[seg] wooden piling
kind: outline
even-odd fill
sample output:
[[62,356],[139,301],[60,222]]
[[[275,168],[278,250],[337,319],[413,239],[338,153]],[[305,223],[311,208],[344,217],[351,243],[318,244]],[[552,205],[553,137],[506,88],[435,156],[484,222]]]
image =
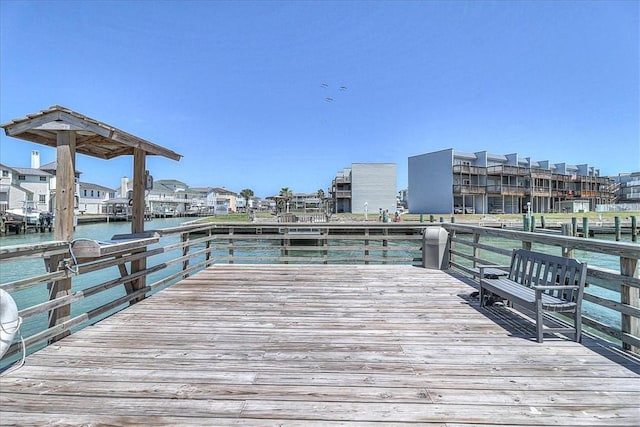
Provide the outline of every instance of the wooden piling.
[[614,217],[615,239],[616,241],[620,241],[621,239],[621,223],[619,215]]

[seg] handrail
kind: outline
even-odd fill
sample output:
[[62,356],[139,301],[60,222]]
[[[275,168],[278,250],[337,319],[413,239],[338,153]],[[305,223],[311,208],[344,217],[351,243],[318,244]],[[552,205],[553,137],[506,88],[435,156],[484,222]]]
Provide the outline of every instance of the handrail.
[[[74,259],[71,242],[54,242],[0,247],[0,261],[3,267],[9,263],[32,263],[16,277],[3,276],[0,287],[12,293],[36,292],[41,294],[59,280],[72,280],[72,291],[43,298],[20,308],[19,314],[24,318],[23,331],[27,348],[31,352],[64,335],[91,324],[128,306],[156,291],[215,263],[292,263],[405,264],[422,265],[424,257],[424,230],[428,227],[444,227],[449,233],[450,246],[449,259],[450,266],[472,278],[476,264],[490,262],[510,256],[509,244],[497,245],[491,238],[503,239],[517,246],[555,251],[571,257],[575,250],[620,257],[621,269],[615,270],[589,265],[588,273],[589,291],[598,288],[619,291],[622,296],[619,301],[590,291],[585,301],[620,314],[620,326],[603,323],[586,316],[585,324],[610,338],[618,339],[626,350],[634,350],[640,347],[640,333],[636,332],[640,312],[637,294],[640,289],[637,267],[640,245],[452,223],[344,223],[332,222],[314,224],[284,223],[195,223],[153,231],[160,243],[141,240],[143,246],[123,245],[122,252],[105,254],[95,258]],[[18,345],[14,343],[0,363],[0,368],[18,352]],[[131,273],[130,263],[146,260],[146,269]],[[58,263],[45,268],[44,263],[34,261],[34,253],[44,259],[54,259]],[[128,284],[144,276],[146,285],[138,290]],[[74,307],[73,314],[58,318],[55,313],[64,312],[72,303]]]

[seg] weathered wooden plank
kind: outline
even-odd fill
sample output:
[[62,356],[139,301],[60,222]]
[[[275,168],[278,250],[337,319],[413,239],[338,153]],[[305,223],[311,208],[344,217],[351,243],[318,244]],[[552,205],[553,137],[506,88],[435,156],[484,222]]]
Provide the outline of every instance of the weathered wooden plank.
[[633,357],[617,354],[595,339],[585,339],[585,346],[560,337],[538,344],[526,338],[532,329],[531,322],[505,308],[494,307],[481,313],[468,284],[444,272],[397,266],[234,266],[215,266],[30,356],[24,368],[0,378],[0,399],[3,425],[81,424],[214,425],[449,425],[453,424],[562,425],[634,425],[640,422],[636,395],[640,394],[640,364]]

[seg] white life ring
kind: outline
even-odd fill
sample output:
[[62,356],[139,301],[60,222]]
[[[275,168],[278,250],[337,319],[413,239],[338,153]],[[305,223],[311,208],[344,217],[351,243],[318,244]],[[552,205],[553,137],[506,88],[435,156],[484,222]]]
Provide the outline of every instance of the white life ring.
[[15,302],[8,292],[0,288],[0,358],[2,357],[11,345],[14,337],[20,327],[22,319],[19,316],[17,306]]

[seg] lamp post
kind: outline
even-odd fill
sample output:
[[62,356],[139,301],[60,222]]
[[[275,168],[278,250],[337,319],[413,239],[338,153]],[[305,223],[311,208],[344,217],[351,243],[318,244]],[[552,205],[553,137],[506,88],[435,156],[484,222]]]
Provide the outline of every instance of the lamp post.
[[368,202],[365,201],[364,203],[364,207],[365,221],[369,220],[368,219]]

